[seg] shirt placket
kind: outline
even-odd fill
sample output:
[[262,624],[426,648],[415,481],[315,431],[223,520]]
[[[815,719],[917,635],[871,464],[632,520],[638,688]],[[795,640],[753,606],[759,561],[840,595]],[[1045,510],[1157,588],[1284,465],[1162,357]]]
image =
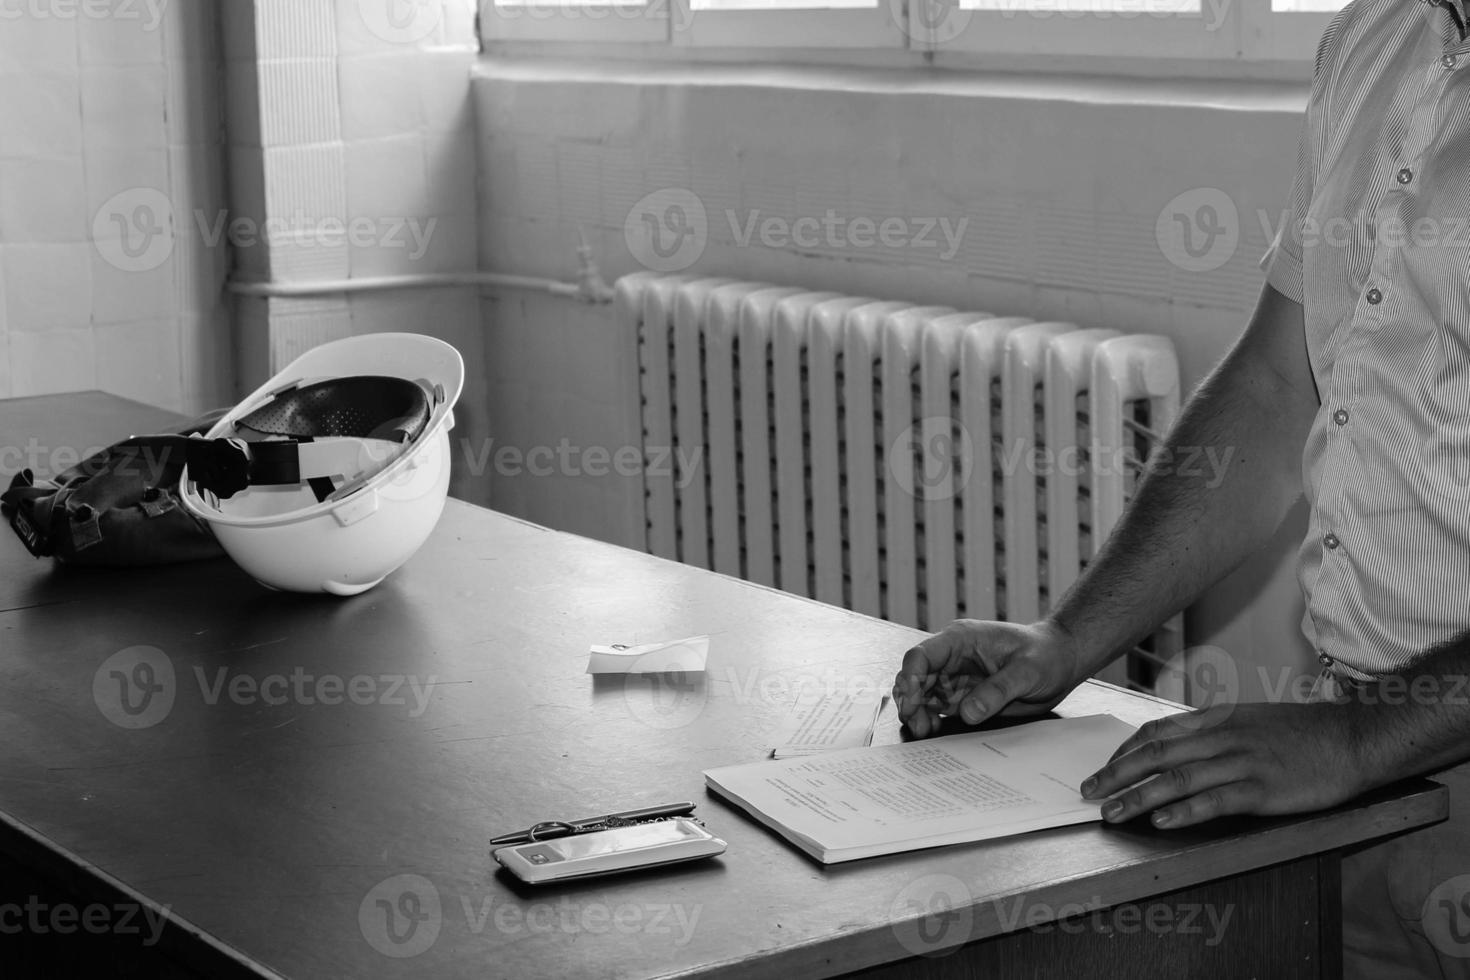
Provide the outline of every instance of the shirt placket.
[[[1384,161],[1391,171],[1387,187],[1373,211],[1373,220],[1368,230],[1373,246],[1368,274],[1355,307],[1349,333],[1334,367],[1325,407],[1330,409],[1322,481],[1332,491],[1319,499],[1322,557],[1313,594],[1333,604],[1331,623],[1343,622],[1343,584],[1351,571],[1352,541],[1344,538],[1345,493],[1359,471],[1355,431],[1363,424],[1359,410],[1364,388],[1362,361],[1373,336],[1387,321],[1397,271],[1402,268],[1402,249],[1411,229],[1398,227],[1387,237],[1377,232],[1400,215],[1404,196],[1417,194],[1423,178],[1421,170],[1435,138],[1438,110],[1454,72],[1470,63],[1465,57],[1470,43],[1461,37],[1457,24],[1442,25],[1440,50],[1429,65],[1411,66],[1402,84],[1418,86],[1419,91],[1398,157]],[[1344,638],[1325,634],[1320,621],[1315,621],[1319,663],[1333,668],[1336,659],[1328,650],[1338,648]],[[1449,11],[1439,10],[1438,15],[1449,19]]]

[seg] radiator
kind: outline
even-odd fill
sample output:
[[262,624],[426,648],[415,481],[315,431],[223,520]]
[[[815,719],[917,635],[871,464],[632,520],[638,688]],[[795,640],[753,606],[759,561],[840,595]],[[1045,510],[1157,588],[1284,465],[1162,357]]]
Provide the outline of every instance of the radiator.
[[[1180,411],[1179,371],[1172,343],[1166,338],[748,282],[639,273],[618,281],[614,316],[638,354],[640,418],[645,459],[642,546],[656,554],[922,629],[936,630],[957,617],[1032,622],[1071,584],[1124,510],[1146,457]],[[1185,701],[1183,621],[1175,617],[1099,676]],[[698,460],[688,473],[652,464],[655,459]]]

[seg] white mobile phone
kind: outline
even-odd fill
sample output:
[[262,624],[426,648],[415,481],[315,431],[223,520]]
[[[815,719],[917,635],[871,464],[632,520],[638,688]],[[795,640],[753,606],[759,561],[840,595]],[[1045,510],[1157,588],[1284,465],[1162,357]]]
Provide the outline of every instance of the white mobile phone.
[[697,822],[685,816],[624,827],[567,836],[544,841],[504,846],[493,851],[493,857],[513,874],[524,881],[535,884],[618,872],[710,857],[726,851],[727,843],[709,833]]

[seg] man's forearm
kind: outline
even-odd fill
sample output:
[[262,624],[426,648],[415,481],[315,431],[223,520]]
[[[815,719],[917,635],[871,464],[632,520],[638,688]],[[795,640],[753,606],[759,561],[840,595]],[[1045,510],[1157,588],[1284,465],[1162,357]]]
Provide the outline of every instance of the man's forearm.
[[1349,746],[1365,790],[1409,776],[1433,772],[1470,759],[1470,630],[1432,649],[1410,666],[1356,690],[1346,707]]
[[[1316,406],[1316,394],[1276,372],[1266,356],[1243,343],[1219,366],[1190,401],[1168,440],[1168,451],[1155,456],[1129,508],[1108,541],[1050,617],[1073,637],[1082,659],[1081,676],[1093,674],[1191,601],[1269,539],[1292,503],[1300,496],[1300,457]],[[1188,468],[1177,464],[1201,450],[1213,454],[1214,466]]]

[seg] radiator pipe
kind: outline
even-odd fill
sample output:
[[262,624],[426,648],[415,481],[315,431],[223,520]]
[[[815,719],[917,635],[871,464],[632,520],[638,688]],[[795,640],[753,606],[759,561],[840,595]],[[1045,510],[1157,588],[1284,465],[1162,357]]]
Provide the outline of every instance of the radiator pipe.
[[404,275],[332,280],[318,280],[293,282],[228,280],[226,289],[235,295],[272,298],[298,298],[344,293],[361,293],[413,288],[474,287],[486,288],[495,287],[539,291],[591,304],[604,304],[612,302],[615,292],[603,279],[589,246],[584,243],[578,248],[579,268],[577,282],[568,282],[539,277],[485,272]]

